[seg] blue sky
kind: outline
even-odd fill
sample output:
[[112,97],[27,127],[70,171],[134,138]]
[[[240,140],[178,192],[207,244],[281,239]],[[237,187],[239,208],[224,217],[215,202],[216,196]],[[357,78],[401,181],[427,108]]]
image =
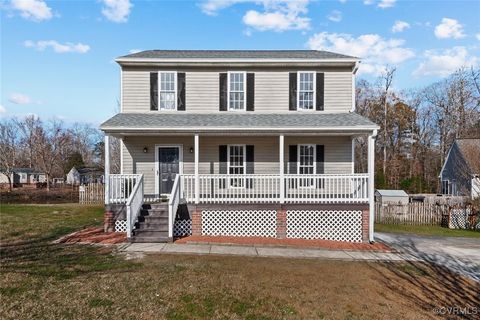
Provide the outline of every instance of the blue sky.
[[399,89],[422,86],[442,78],[462,65],[478,65],[480,61],[480,1],[471,1],[333,0],[329,1],[313,0],[284,1],[280,0],[160,1],[102,0],[82,1],[13,0],[0,2],[1,64],[0,117],[23,116],[27,114],[35,114],[45,119],[56,118],[69,122],[87,122],[97,125],[115,113],[119,92],[119,67],[112,59],[138,50],[157,49],[323,49],[362,57],[359,76],[370,80],[375,78],[386,65],[397,66],[397,76],[394,86]]

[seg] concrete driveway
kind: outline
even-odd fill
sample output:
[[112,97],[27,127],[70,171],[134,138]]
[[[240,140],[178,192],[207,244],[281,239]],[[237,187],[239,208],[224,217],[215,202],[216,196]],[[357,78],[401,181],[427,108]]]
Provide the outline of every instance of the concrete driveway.
[[379,241],[386,243],[400,252],[412,255],[418,259],[446,267],[454,272],[459,273],[480,282],[480,239],[475,238],[453,237],[436,237],[386,233],[375,233],[375,238]]

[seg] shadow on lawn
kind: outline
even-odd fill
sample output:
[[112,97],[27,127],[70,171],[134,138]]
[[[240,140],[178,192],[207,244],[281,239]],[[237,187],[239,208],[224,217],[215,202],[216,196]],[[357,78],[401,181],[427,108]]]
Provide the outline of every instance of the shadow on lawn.
[[[430,254],[419,250],[411,239],[403,239],[395,245],[401,245],[403,252],[410,254],[424,261],[405,261],[401,263],[381,263],[386,269],[372,265],[379,273],[384,286],[391,291],[404,297],[433,315],[440,315],[456,318],[472,318],[480,312],[480,272],[468,259],[462,259],[446,254]],[[460,276],[459,271],[469,275],[470,279],[465,276]],[[446,264],[450,269],[440,265],[440,261]],[[456,311],[450,308],[456,308],[461,308]]]
[[0,272],[22,273],[37,276],[55,277],[61,279],[66,279],[75,277],[81,275],[113,269],[118,270],[130,270],[140,264],[124,260],[114,255],[111,248],[94,246],[55,244],[51,242],[59,236],[68,232],[65,228],[61,228],[44,237],[29,240],[17,241],[10,243],[3,241],[0,247],[0,253],[1,261]]

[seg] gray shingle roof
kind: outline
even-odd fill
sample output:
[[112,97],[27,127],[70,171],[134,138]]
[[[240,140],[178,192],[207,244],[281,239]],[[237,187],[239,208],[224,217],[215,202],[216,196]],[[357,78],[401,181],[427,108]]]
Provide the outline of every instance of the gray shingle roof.
[[354,57],[326,51],[308,50],[148,50],[119,57],[121,58],[137,58],[160,59],[357,59]]
[[230,113],[200,114],[180,113],[122,113],[118,114],[101,124],[100,129],[107,131],[117,131],[154,130],[163,131],[167,130],[190,131],[207,131],[214,128],[219,129],[231,130],[235,129],[240,130],[256,130],[281,131],[286,129],[293,130],[299,129],[315,130],[330,129],[334,128],[339,130],[346,129],[372,130],[378,128],[378,126],[366,118],[355,113],[340,113],[334,114],[311,112],[313,113],[304,113],[296,112],[281,114],[248,114]]

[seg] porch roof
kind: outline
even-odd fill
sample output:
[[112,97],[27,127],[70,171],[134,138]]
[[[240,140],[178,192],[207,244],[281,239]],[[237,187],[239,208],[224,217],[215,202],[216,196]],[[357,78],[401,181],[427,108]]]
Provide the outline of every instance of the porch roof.
[[375,123],[357,113],[324,113],[296,112],[280,114],[255,114],[241,113],[196,114],[180,112],[176,113],[165,113],[151,112],[149,113],[119,113],[101,124],[100,129],[108,133],[124,134],[129,133],[175,133],[214,132],[274,132],[315,132],[364,133],[380,128]]

